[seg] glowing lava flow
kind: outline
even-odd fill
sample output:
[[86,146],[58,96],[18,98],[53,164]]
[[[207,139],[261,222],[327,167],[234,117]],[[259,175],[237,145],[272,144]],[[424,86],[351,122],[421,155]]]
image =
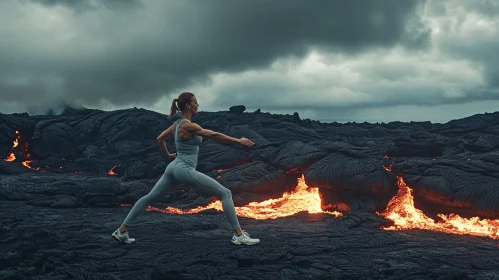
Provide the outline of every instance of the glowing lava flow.
[[28,151],[28,149],[29,145],[27,141],[25,144],[24,151],[21,153],[28,159],[22,162],[21,162],[23,166],[30,169],[40,171],[45,173],[48,168],[47,166],[45,167],[46,169],[41,169],[40,167],[33,167],[29,164],[35,160],[33,160],[31,159],[31,155]]
[[[30,163],[34,161],[33,160],[25,160],[27,161],[23,161],[22,164],[24,166],[30,169],[35,170],[40,170],[40,168],[41,167],[32,167],[31,168]],[[45,170],[41,170],[43,172],[45,172]]]
[[118,165],[119,167],[119,164],[118,164],[114,166],[106,173],[109,175],[119,175],[113,171]]
[[[298,179],[298,184],[294,191],[284,193],[282,197],[275,199],[271,199],[261,202],[252,202],[246,206],[236,207],[236,211],[239,216],[260,220],[273,219],[289,216],[304,211],[311,213],[327,213],[337,217],[343,215],[338,212],[326,212],[321,209],[321,200],[319,195],[318,188],[309,188],[305,183],[303,174],[302,177]],[[149,211],[155,211],[164,213],[179,214],[194,214],[209,209],[215,209],[219,211],[222,211],[221,201],[218,200],[206,206],[186,210],[170,207],[163,209],[161,209],[149,206],[146,210]]]
[[[8,156],[3,160],[10,162],[14,161],[16,158],[15,154],[11,151]],[[18,146],[19,143],[18,140],[20,137],[19,131],[17,129],[16,131],[17,137],[13,142],[13,147],[10,149],[12,150]]]
[[[42,169],[39,167],[33,167],[29,164],[34,161],[32,159],[31,161],[31,156],[28,152],[28,142],[25,142],[25,146],[21,149],[20,154],[26,158],[26,160],[21,162],[21,164],[27,168],[34,170],[39,170],[43,172],[46,172],[46,170]],[[19,139],[22,137],[17,129],[16,132],[17,138],[13,141],[13,146],[9,155],[9,156],[3,160],[11,162],[17,159],[13,151],[19,144]]]
[[[219,170],[214,170],[211,172],[215,172],[220,173],[226,170],[229,170],[227,169],[217,169]],[[216,178],[221,178],[221,175],[217,175]]]
[[13,152],[10,152],[9,156],[6,156],[8,157],[3,160],[10,162],[15,160],[16,158]]
[[447,215],[441,214],[437,214],[443,221],[436,222],[428,217],[420,210],[414,207],[414,201],[411,189],[407,186],[402,177],[398,177],[399,192],[389,203],[385,212],[379,214],[393,221],[396,225],[382,229],[389,230],[404,230],[416,228],[455,234],[466,234],[480,236],[484,236],[495,239],[499,239],[499,220],[482,219],[475,217],[467,219],[454,214]]

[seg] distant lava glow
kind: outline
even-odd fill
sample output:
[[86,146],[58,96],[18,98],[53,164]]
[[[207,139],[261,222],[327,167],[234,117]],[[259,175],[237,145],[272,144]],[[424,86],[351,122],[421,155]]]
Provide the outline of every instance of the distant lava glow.
[[18,130],[16,130],[16,132],[17,138],[13,141],[13,145],[9,154],[4,160],[10,162],[14,161],[16,158],[15,154],[13,153],[13,149],[17,147],[19,143],[19,141],[20,135]]
[[[38,170],[44,172],[46,171],[44,170],[39,167],[32,167],[31,164],[34,160],[31,160],[31,156],[28,152],[28,142],[25,142],[25,144],[23,148],[20,152],[21,155],[25,157],[26,160],[22,161],[21,164],[27,168],[34,170]],[[13,141],[13,145],[11,149],[11,151],[5,160],[11,162],[16,160],[17,159],[14,153],[14,149],[16,149],[19,145],[19,140],[21,136],[18,130],[15,131],[17,138]]]
[[[13,142],[13,144],[8,156],[4,159],[5,161],[12,162],[17,160],[21,161],[21,164],[25,167],[32,170],[38,170],[36,171],[46,172],[48,168],[46,165],[45,168],[37,167],[33,167],[32,164],[35,161],[31,158],[31,154],[28,151],[29,143],[26,141],[20,141],[21,139],[21,135],[18,129],[14,132],[16,133],[17,137]],[[14,152],[15,148],[17,150],[21,150],[17,153],[25,160],[19,159],[17,158]],[[20,142],[22,142],[21,144],[20,146]]]
[[[219,169],[211,171],[213,172],[220,173],[226,171],[224,170],[229,170],[227,169]],[[221,178],[221,175],[217,175],[216,178]]]
[[106,173],[109,175],[114,175],[114,176],[118,175],[118,174],[114,172],[114,169],[118,166],[120,165],[118,164],[114,166]]
[[3,160],[10,162],[15,160],[16,158],[13,152],[10,152],[8,156]]

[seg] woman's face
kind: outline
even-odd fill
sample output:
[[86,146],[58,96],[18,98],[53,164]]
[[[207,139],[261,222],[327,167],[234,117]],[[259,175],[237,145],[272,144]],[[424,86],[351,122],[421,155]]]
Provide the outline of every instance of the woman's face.
[[198,106],[197,100],[195,96],[193,96],[188,104],[189,106],[189,108],[192,114],[197,114],[199,105]]

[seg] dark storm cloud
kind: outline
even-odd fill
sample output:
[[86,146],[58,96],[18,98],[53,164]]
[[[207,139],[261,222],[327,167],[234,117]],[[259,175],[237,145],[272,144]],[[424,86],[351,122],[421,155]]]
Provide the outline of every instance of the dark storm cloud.
[[65,6],[73,9],[78,12],[82,12],[88,10],[93,10],[101,8],[110,8],[114,9],[121,8],[137,7],[140,3],[140,0],[27,0],[33,3],[36,3],[51,7],[58,6]]
[[[136,1],[126,1],[134,9],[113,9],[123,1],[90,1],[32,0],[22,2],[8,1],[0,4],[0,25],[4,26],[0,33],[11,40],[0,40],[0,53],[6,55],[0,55],[0,101],[32,105],[62,100],[97,106],[103,100],[116,105],[124,105],[133,103],[151,104],[166,94],[185,90],[193,82],[207,82],[208,74],[220,71],[232,72],[267,66],[276,59],[282,57],[303,57],[311,48],[353,54],[375,48],[388,48],[398,43],[411,48],[421,48],[428,45],[428,29],[422,24],[417,12],[423,1],[233,1],[144,1],[138,5]],[[51,17],[61,21],[44,30],[37,21],[44,18],[43,12],[31,10],[30,2],[41,4],[51,9],[58,7],[70,7],[78,12],[73,14],[54,10]],[[3,5],[18,12],[7,12]]]
[[[454,39],[449,39],[448,46],[445,47],[449,52],[457,56],[462,57],[479,64],[484,68],[484,77],[489,86],[494,88],[499,89],[499,58],[498,54],[499,46],[499,39],[491,37],[492,38],[476,38],[471,42],[458,42]],[[496,35],[499,36],[499,31]]]
[[475,63],[484,70],[484,78],[490,88],[499,89],[499,58],[498,54],[499,46],[499,1],[493,0],[472,1],[458,0],[443,2],[432,1],[429,8],[433,13],[446,19],[441,36],[437,42],[444,52],[459,59],[465,59]]
[[460,6],[464,9],[468,11],[472,11],[480,13],[482,15],[489,17],[496,18],[499,13],[499,2],[495,0],[482,0],[478,1],[462,0],[454,0],[447,3],[450,5],[456,6]]
[[[485,1],[437,1],[430,1],[425,8],[423,17],[434,29],[432,34],[420,22],[407,20],[406,30],[418,30],[422,32],[405,32],[400,42],[404,45],[408,42],[417,42],[418,34],[431,34],[431,41],[425,39],[421,46],[428,47],[420,50],[409,48],[404,53],[395,49],[373,50],[365,55],[336,57],[332,54],[333,60],[321,59],[327,66],[322,65],[317,70],[303,71],[307,73],[313,73],[315,82],[293,82],[297,78],[303,78],[303,74],[293,75],[276,82],[267,82],[262,76],[252,79],[260,82],[252,84],[243,80],[230,86],[220,87],[214,103],[222,109],[235,104],[244,104],[248,107],[274,111],[280,110],[289,112],[313,110],[322,112],[333,111],[337,114],[348,115],[349,111],[371,111],[376,108],[390,110],[394,107],[410,106],[438,111],[451,106],[456,112],[459,104],[463,108],[472,103],[484,106],[488,101],[497,105],[499,98],[499,57],[496,52],[499,48],[499,2]],[[327,72],[330,78],[315,79],[322,72]],[[276,97],[278,93],[285,93],[285,96]],[[343,65],[340,67],[328,67],[331,65]],[[419,12],[408,16],[414,18]],[[290,98],[295,102],[287,102]],[[340,93],[347,90],[347,94]]]

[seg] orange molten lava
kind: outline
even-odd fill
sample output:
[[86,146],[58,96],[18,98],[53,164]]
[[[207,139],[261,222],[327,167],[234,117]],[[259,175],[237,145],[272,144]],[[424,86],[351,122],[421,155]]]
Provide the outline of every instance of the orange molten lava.
[[212,171],[213,172],[222,172],[226,170],[229,170],[227,169],[217,169]]
[[3,160],[10,162],[15,160],[16,158],[13,152],[10,152],[9,156],[6,156],[8,157]]
[[133,205],[131,204],[125,204],[117,203],[117,206],[124,207],[129,207]]
[[[10,162],[15,160],[16,158],[15,154],[11,151],[8,156],[3,160]],[[19,143],[18,140],[20,137],[19,132],[20,131],[16,130],[17,137],[13,142],[13,147],[10,149],[12,150],[17,147]]]
[[499,239],[499,220],[482,219],[475,217],[467,219],[455,214],[446,215],[442,214],[437,214],[443,221],[436,222],[428,217],[420,210],[415,208],[413,199],[412,190],[407,186],[402,177],[398,177],[399,192],[389,203],[385,212],[379,214],[393,221],[396,225],[382,229],[389,230],[398,230],[413,229],[417,228],[455,234],[465,234],[489,237],[495,239]]
[[113,171],[118,165],[119,167],[119,164],[118,164],[114,166],[108,171],[108,173],[106,174],[111,175],[119,175]]
[[39,168],[41,167],[34,167],[30,166],[30,163],[34,161],[32,160],[27,160],[20,163],[23,163],[21,164],[28,168],[34,170],[38,170],[42,172],[46,172],[47,171]]
[[[298,179],[298,184],[294,191],[284,193],[281,198],[271,199],[261,202],[252,202],[246,206],[236,207],[236,212],[238,216],[251,218],[259,220],[272,219],[289,216],[304,211],[311,213],[327,213],[337,217],[343,215],[338,212],[326,212],[321,209],[321,200],[319,195],[318,188],[309,188],[305,183],[303,174],[302,177]],[[221,201],[218,200],[204,207],[199,207],[192,209],[185,210],[169,207],[162,209],[149,206],[146,210],[149,211],[155,211],[164,213],[179,214],[194,214],[209,209],[215,209],[219,211],[222,211]]]
[[48,168],[49,167],[45,166],[46,169],[42,169],[39,167],[33,167],[29,164],[35,160],[33,160],[31,159],[31,155],[28,151],[28,149],[29,145],[27,141],[25,144],[24,151],[21,152],[22,156],[23,155],[28,159],[22,162],[21,162],[23,166],[30,169],[39,171],[44,172],[46,172]]
[[[220,173],[226,170],[229,170],[227,169],[218,169],[216,170],[211,171],[214,172]],[[221,175],[217,175],[216,178],[221,178]]]

